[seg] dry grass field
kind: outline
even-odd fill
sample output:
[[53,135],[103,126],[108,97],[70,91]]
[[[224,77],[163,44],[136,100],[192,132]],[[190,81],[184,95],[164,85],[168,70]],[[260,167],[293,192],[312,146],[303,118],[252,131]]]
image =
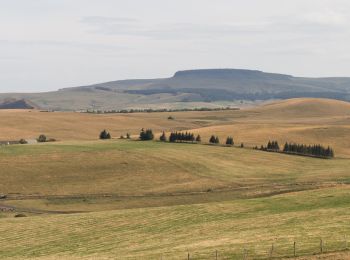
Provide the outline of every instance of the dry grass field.
[[[246,259],[284,258],[293,256],[293,242],[297,243],[296,254],[302,259],[350,259],[349,251],[344,251],[349,237],[350,181],[350,104],[345,102],[317,99],[294,99],[238,111],[114,114],[104,115],[27,111],[0,111],[0,140],[32,139],[42,133],[61,141],[44,144],[0,146],[0,194],[6,194],[7,198],[0,201],[0,259],[186,259],[189,251],[191,259],[214,259],[216,250],[220,259],[243,259],[246,252]],[[186,129],[202,136],[203,144],[166,143],[154,141],[148,142],[115,139],[103,141],[97,140],[99,132],[106,128],[116,137],[127,132],[136,136],[142,127],[151,128],[156,132]],[[328,160],[252,150],[252,146],[264,144],[270,139],[311,144],[318,143],[334,146],[336,158]],[[236,147],[207,145],[206,141],[211,134],[218,135],[222,143],[228,135],[234,136]],[[316,256],[320,251],[320,238],[324,241],[324,254]],[[25,218],[13,218],[18,213],[26,214]],[[167,120],[171,114],[176,120]],[[237,147],[243,141],[245,148]],[[272,243],[274,248],[270,258]]]
[[[350,157],[350,139],[346,137],[350,136],[350,104],[346,102],[326,99],[291,99],[255,108],[232,111],[191,112],[116,114],[107,114],[103,115],[66,112],[48,112],[12,110],[0,110],[0,140],[6,140],[33,139],[42,133],[62,141],[73,140],[95,140],[102,129],[108,129],[115,138],[128,132],[133,135],[138,135],[140,128],[152,128],[155,132],[193,129],[193,133],[200,133],[205,141],[213,134],[218,135],[223,142],[228,135],[232,135],[237,143],[243,143],[251,147],[264,144],[270,139],[277,139],[282,145],[285,141],[292,142],[300,142],[312,144],[317,143],[334,147],[337,157]],[[168,120],[169,115],[174,116],[175,120]]]

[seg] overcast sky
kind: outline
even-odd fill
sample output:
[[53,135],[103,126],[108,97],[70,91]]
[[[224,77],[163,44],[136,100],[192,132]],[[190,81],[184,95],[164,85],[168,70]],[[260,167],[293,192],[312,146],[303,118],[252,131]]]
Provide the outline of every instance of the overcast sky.
[[243,68],[305,76],[350,76],[350,0],[171,0],[0,0],[0,92],[25,92],[55,90],[59,88],[83,85],[119,79],[138,78],[168,77],[178,70],[204,68]]

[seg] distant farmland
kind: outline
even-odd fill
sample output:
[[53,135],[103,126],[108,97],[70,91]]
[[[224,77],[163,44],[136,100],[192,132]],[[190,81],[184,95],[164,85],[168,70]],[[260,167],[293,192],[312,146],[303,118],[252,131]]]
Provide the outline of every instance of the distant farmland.
[[[349,130],[350,106],[347,102],[313,99],[295,99],[240,111],[230,111],[118,114],[99,115],[75,113],[46,113],[35,111],[0,111],[0,139],[13,140],[34,138],[41,134],[58,139],[58,142],[27,145],[0,146],[0,196],[0,232],[0,259],[159,259],[217,259],[256,259],[281,258],[301,256],[305,259],[346,259],[350,256],[346,250],[349,236],[350,174]],[[332,159],[322,159],[253,150],[254,145],[265,145],[270,140],[278,140],[282,145],[285,141],[329,145],[335,149],[336,157]],[[176,143],[136,140],[142,127],[154,129],[157,140],[163,130],[168,137],[171,131],[185,130],[201,135],[202,143]],[[102,129],[110,131],[114,140],[97,140]],[[210,135],[219,135],[221,145],[207,145]],[[227,136],[233,137],[235,145],[231,147],[222,146]],[[127,133],[131,133],[131,139],[118,139]]]

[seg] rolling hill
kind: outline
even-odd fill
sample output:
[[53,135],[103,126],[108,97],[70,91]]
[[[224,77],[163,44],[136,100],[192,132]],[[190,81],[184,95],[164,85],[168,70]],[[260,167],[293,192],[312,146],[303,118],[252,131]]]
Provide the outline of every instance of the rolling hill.
[[[349,234],[349,202],[350,120],[349,103],[331,99],[298,98],[263,104],[258,107],[236,110],[117,114],[99,114],[68,112],[41,112],[37,110],[0,110],[0,139],[34,138],[43,133],[60,141],[51,143],[0,146],[0,223],[2,235],[0,239],[0,259],[138,259],[187,259],[210,259],[231,259],[291,259],[295,254],[303,259],[349,259],[347,240]],[[330,145],[335,148],[336,158],[323,159],[266,152],[252,149],[254,145],[266,144],[269,139],[273,140]],[[136,140],[141,127],[153,129],[157,137],[163,131],[186,130],[202,136],[202,144],[174,143],[154,141],[144,142]],[[219,135],[222,145],[228,135],[234,136],[235,146],[208,145],[207,140],[211,134]],[[110,140],[98,140],[98,133],[105,128],[116,138]],[[118,139],[119,134],[132,133],[132,140]],[[320,238],[324,255],[320,256]],[[241,141],[246,145],[240,149]],[[296,241],[296,252],[292,249]]]
[[330,98],[342,100],[350,100],[350,78],[309,78],[295,77],[288,75],[269,73],[251,70],[227,69],[209,69],[205,70],[193,70],[176,72],[173,77],[160,79],[122,80],[72,88],[65,88],[51,92],[26,94],[14,93],[0,94],[0,101],[9,98],[30,100],[42,108],[51,110],[112,109],[143,108],[172,108],[195,107],[220,107],[228,105],[235,106],[241,105],[241,101],[252,102],[260,100],[287,99],[301,97]]
[[14,99],[11,99],[7,100],[3,101],[5,102],[0,103],[0,109],[39,109],[39,107],[37,105],[30,101],[23,99],[18,100]]
[[[41,112],[37,110],[0,110],[0,141],[18,140],[22,138],[33,139],[43,134],[61,141],[95,140],[103,129],[109,130],[114,138],[118,138],[128,132],[132,135],[137,136],[141,128],[151,128],[157,133],[184,130],[190,130],[196,134],[200,134],[205,142],[213,134],[218,135],[221,141],[225,140],[227,136],[233,136],[236,144],[243,142],[248,147],[260,146],[270,140],[277,140],[281,145],[285,142],[298,142],[312,144],[318,143],[334,147],[337,156],[350,157],[350,141],[348,137],[350,133],[350,103],[331,99],[298,98],[268,103],[257,107],[238,110],[190,112],[170,112],[117,114],[98,114],[67,112]],[[170,114],[175,120],[167,120]]]

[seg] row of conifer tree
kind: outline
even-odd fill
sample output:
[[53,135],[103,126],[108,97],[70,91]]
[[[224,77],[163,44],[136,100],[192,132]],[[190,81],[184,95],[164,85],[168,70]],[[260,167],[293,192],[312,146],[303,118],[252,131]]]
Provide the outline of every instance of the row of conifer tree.
[[[196,136],[192,133],[188,132],[182,133],[184,132],[172,132],[169,137],[169,142],[201,142],[201,136],[199,135]],[[209,140],[209,143],[214,144],[219,144],[220,142],[219,137],[217,136],[212,135]],[[234,145],[234,141],[232,137],[228,136],[226,140],[226,145]],[[167,137],[165,133],[166,132],[163,132],[159,140],[164,142],[167,141]]]
[[261,146],[260,150],[267,151],[271,151],[287,153],[295,154],[312,156],[319,157],[324,157],[333,158],[334,156],[334,152],[332,148],[328,146],[327,148],[319,144],[315,145],[310,145],[291,143],[285,143],[285,144],[282,151],[281,152],[280,147],[277,141],[269,141],[266,147],[262,146]]
[[[327,148],[319,144],[315,145],[310,145],[291,143],[285,143],[282,152],[277,141],[269,141],[266,146],[261,146],[259,150],[266,151],[279,152],[311,156],[329,158],[334,158],[334,150],[328,146]],[[199,135],[195,136],[193,133],[187,132],[172,132],[169,137],[169,142],[201,142],[201,136]],[[151,129],[142,129],[140,133],[140,140],[145,141],[154,139],[154,135]],[[220,144],[219,136],[212,135],[209,140],[209,143],[214,144]],[[110,139],[111,137],[110,133],[104,130],[100,134],[100,139]],[[228,136],[225,143],[227,145],[234,145],[234,141],[232,137]],[[165,142],[167,141],[167,137],[164,131],[158,140]],[[240,147],[244,147],[243,142]],[[129,134],[126,135],[130,138]],[[256,146],[255,149],[259,149]]]
[[292,143],[286,143],[283,148],[283,152],[288,153],[293,153],[297,154],[310,155],[320,157],[330,157],[330,158],[334,157],[334,152],[332,148],[328,146],[327,148],[319,144],[315,145],[296,144]]

